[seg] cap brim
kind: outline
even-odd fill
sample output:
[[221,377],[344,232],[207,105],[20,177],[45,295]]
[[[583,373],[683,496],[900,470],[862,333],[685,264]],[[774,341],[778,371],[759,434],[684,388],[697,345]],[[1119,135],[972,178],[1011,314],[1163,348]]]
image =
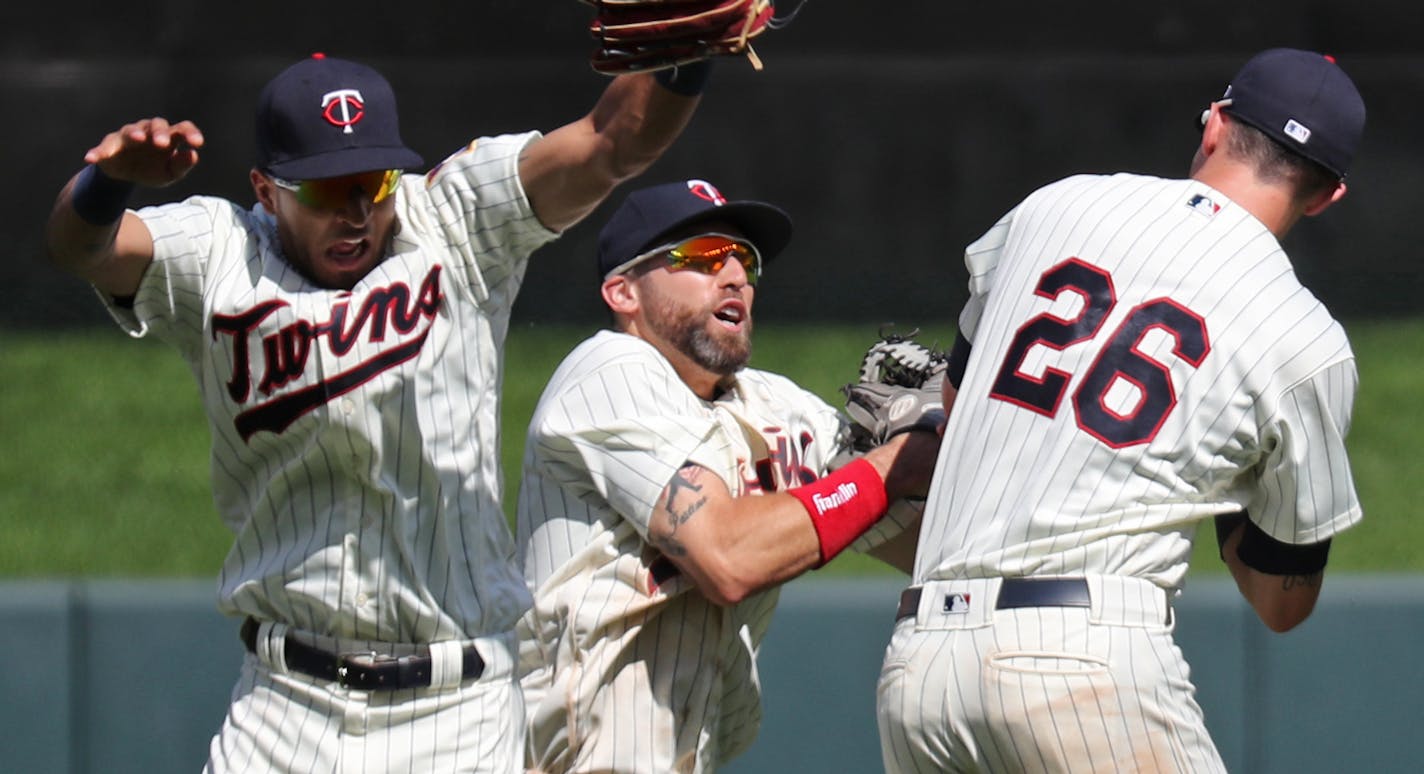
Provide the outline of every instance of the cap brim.
[[1303,145],[1289,142],[1280,135],[1280,131],[1251,116],[1230,110],[1229,106],[1223,109],[1232,119],[1249,126],[1255,129],[1278,145],[1287,152],[1305,159],[1315,164],[1336,177],[1343,180],[1346,176],[1346,172],[1320,154]]
[[[673,223],[639,246],[634,255],[641,254],[657,246],[671,234],[703,221],[721,221],[733,225],[750,239],[756,246],[764,265],[777,256],[789,243],[792,232],[792,222],[789,215],[778,207],[759,201],[742,200],[707,209]],[[635,263],[623,263],[606,273],[605,277],[623,273]]]
[[371,171],[393,169],[410,170],[424,166],[423,158],[414,151],[404,147],[367,147],[363,148],[347,148],[336,151],[271,164],[266,167],[267,171],[279,177],[295,180],[318,179],[337,177]]

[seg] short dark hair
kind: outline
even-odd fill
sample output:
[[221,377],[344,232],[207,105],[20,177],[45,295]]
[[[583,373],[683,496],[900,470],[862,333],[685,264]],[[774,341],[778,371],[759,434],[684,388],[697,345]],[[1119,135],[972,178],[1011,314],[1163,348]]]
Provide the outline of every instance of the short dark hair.
[[1322,165],[1294,152],[1263,132],[1244,122],[1232,121],[1227,124],[1225,146],[1229,155],[1251,165],[1260,180],[1270,183],[1283,183],[1292,187],[1294,201],[1303,202],[1335,188],[1341,178]]

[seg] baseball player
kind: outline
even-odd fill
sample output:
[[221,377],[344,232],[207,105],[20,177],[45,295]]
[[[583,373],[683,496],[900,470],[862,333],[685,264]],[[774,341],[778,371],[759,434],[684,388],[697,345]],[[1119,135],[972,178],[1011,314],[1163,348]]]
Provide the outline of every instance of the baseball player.
[[1366,110],[1354,85],[1333,60],[1315,53],[1277,48],[1251,58],[1203,115],[1203,134],[1188,179],[1173,180],[1130,174],[1073,176],[1035,191],[966,250],[971,296],[959,319],[961,337],[951,358],[947,392],[953,406],[923,519],[912,585],[903,595],[877,692],[884,765],[892,772],[1001,771],[1222,771],[1222,761],[1208,733],[1181,653],[1174,643],[1171,599],[1181,590],[1199,523],[1215,516],[1222,554],[1244,596],[1271,630],[1287,631],[1308,616],[1318,596],[1331,538],[1362,518],[1344,446],[1356,385],[1354,358],[1342,327],[1298,280],[1278,240],[1303,216],[1317,215],[1345,193],[1344,177],[1363,131]]
[[244,620],[240,633],[248,651],[226,720],[211,743],[209,771],[517,771],[522,757],[523,710],[515,674],[514,623],[529,605],[501,504],[497,417],[503,343],[513,302],[530,253],[585,216],[622,180],[639,173],[675,139],[698,101],[672,76],[628,75],[611,81],[591,114],[551,132],[479,138],[423,175],[403,173],[424,163],[401,139],[392,87],[378,72],[358,63],[316,55],[281,71],[262,91],[257,106],[257,161],[249,176],[257,202],[251,209],[210,196],[126,212],[130,190],[176,183],[196,165],[205,138],[193,122],[146,118],[110,133],[85,155],[88,165],[60,193],[46,235],[54,262],[92,283],[123,330],[172,342],[193,369],[210,422],[215,506],[236,537],[219,577],[219,609]]
[[[728,200],[708,182],[689,179],[632,193],[601,232],[598,249],[602,294],[616,324],[578,345],[555,371],[530,421],[517,514],[518,547],[535,606],[520,623],[521,673],[530,715],[529,768],[539,772],[710,772],[748,747],[760,726],[760,695],[755,656],[777,601],[776,585],[829,560],[879,520],[888,503],[927,484],[938,434],[907,431],[827,475],[827,466],[843,449],[845,425],[837,410],[782,376],[748,368],[754,290],[763,266],[785,248],[792,224],[782,210],[761,202]],[[877,544],[887,558],[897,543],[888,539],[919,515],[915,508],[894,508],[857,549]]]

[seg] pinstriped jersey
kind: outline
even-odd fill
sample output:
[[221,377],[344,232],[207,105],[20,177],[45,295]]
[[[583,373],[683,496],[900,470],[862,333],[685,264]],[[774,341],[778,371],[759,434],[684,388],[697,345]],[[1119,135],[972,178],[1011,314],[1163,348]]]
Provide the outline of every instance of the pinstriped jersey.
[[[520,627],[522,682],[530,715],[531,764],[542,771],[707,771],[745,749],[755,737],[762,713],[755,657],[779,595],[774,587],[727,608],[711,604],[685,576],[655,578],[651,568],[659,556],[646,542],[655,503],[678,469],[691,460],[720,476],[734,496],[784,490],[818,478],[843,441],[840,413],[783,377],[749,368],[738,373],[734,386],[712,402],[702,400],[683,383],[668,362],[649,343],[624,333],[601,331],[577,347],[556,370],[531,419],[516,520],[519,548],[535,601]],[[868,537],[872,543],[902,526],[882,519],[882,535]]]
[[1298,280],[1281,246],[1263,224],[1219,192],[1199,182],[1123,174],[1072,177],[1037,190],[966,250],[970,297],[958,322],[972,349],[940,455],[918,547],[915,580],[1028,575],[1114,574],[1146,578],[1167,589],[1181,587],[1198,523],[1208,516],[1246,509],[1255,523],[1277,540],[1295,544],[1319,543],[1362,518],[1344,445],[1357,382],[1353,355],[1342,327]]
[[400,642],[442,641],[510,630],[528,604],[501,503],[497,421],[503,347],[510,311],[531,251],[555,237],[534,216],[517,175],[518,154],[538,133],[479,139],[422,177],[407,174],[396,195],[398,229],[387,257],[350,291],[316,288],[283,259],[274,219],[259,206],[246,211],[223,199],[200,197],[138,211],[154,238],[154,255],[131,310],[110,306],[117,321],[135,337],[153,333],[180,349],[197,380],[211,424],[213,489],[218,513],[236,536],[219,578],[220,609],[227,614],[254,616],[333,636]]

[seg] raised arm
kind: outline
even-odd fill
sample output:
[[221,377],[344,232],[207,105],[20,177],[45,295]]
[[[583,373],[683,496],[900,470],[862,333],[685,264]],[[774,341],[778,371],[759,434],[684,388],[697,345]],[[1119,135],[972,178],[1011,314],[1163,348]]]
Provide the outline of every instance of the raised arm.
[[916,431],[900,434],[862,458],[811,484],[787,492],[734,497],[723,480],[705,468],[691,463],[679,470],[656,503],[650,525],[650,541],[715,604],[733,604],[759,590],[781,583],[827,562],[885,513],[887,501],[924,492],[933,469],[939,440],[936,434]]
[[618,184],[642,173],[665,152],[684,129],[699,101],[700,82],[710,64],[685,67],[680,74],[637,74],[614,77],[589,114],[548,134],[527,147],[519,163],[520,178],[538,218],[549,229],[561,232],[587,216]]
[[125,210],[128,198],[135,186],[162,187],[181,179],[196,165],[203,138],[196,126],[187,120],[173,125],[163,118],[150,118],[131,123],[106,136],[83,157],[88,164],[67,183],[58,196],[47,225],[46,244],[48,256],[57,267],[88,281],[112,297],[133,296],[153,255],[152,237],[140,218]]

